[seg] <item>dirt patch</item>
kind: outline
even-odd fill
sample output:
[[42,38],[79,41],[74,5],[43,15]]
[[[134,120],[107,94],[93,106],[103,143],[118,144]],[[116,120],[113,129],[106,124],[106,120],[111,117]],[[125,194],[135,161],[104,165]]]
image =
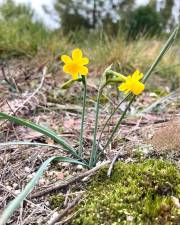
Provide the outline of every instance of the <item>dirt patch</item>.
[[151,140],[147,141],[151,144],[152,144],[155,149],[159,151],[170,150],[175,150],[179,152],[180,150],[180,118],[178,118],[162,124],[161,125],[160,127],[155,127],[155,130]]

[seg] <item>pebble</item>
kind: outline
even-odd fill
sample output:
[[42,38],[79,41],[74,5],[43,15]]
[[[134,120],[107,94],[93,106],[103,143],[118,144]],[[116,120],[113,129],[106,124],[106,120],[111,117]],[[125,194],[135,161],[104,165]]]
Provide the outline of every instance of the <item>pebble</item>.
[[85,177],[81,180],[84,182],[88,182],[86,181],[90,180],[90,177],[86,176],[88,177]]
[[66,162],[65,162],[60,165],[63,167],[69,167],[70,163]]
[[37,173],[33,172],[35,173],[30,174],[27,176],[27,180],[28,180],[32,179],[35,175]]
[[13,189],[12,187],[8,185],[7,187],[6,185],[6,189],[10,191]]
[[46,184],[46,180],[43,178],[41,178],[38,183],[38,185],[42,185]]
[[45,204],[46,206],[50,206],[50,202],[48,201],[46,201]]
[[180,209],[180,204],[179,199],[173,196],[171,196],[172,201],[176,207],[176,208]]
[[77,165],[77,169],[79,170],[83,170],[84,167],[81,165]]
[[132,222],[134,218],[133,216],[129,215],[127,215],[126,220],[130,222]]
[[15,190],[13,191],[15,195],[16,195],[20,194],[21,190],[19,189],[17,190]]
[[54,212],[47,224],[51,224],[52,222],[59,214],[58,212]]
[[25,167],[24,169],[26,173],[30,173],[31,169],[29,167]]
[[17,183],[13,183],[13,189],[15,189],[19,186],[18,185]]

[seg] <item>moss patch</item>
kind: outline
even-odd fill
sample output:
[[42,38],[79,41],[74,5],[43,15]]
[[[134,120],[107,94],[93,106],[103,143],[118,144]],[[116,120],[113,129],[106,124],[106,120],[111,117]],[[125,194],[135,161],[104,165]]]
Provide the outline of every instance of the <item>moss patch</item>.
[[129,163],[129,164],[120,162],[116,163],[114,170],[110,179],[107,176],[107,167],[98,172],[89,186],[87,191],[85,200],[76,209],[77,213],[71,224],[76,225],[101,225],[134,224],[178,224],[178,209],[172,200],[172,196],[177,198],[180,197],[180,177],[178,173],[179,172],[177,168],[169,162],[160,160],[147,160],[141,163]]
[[50,197],[50,205],[52,209],[59,208],[61,208],[63,205],[65,198],[64,196],[60,194],[61,195],[54,195]]

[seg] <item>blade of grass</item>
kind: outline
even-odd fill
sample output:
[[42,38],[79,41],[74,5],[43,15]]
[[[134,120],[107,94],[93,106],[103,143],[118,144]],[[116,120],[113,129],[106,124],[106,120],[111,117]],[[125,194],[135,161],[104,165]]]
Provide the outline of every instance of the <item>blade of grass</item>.
[[77,153],[74,148],[69,145],[64,139],[60,137],[53,131],[49,129],[44,127],[31,122],[23,119],[21,119],[17,117],[8,115],[8,114],[0,112],[0,117],[10,121],[11,122],[12,122],[19,125],[28,127],[41,133],[51,138],[57,143],[61,145],[64,149],[66,151],[73,155],[74,157],[79,158],[78,154]]
[[22,192],[13,200],[9,203],[6,209],[5,209],[0,217],[0,225],[4,225],[6,224],[8,220],[14,212],[21,204],[23,201],[32,190],[42,176],[44,171],[47,169],[49,164],[54,161],[68,162],[71,163],[80,164],[87,167],[88,165],[73,159],[67,157],[53,156],[45,161],[40,167],[35,175],[31,180],[26,186]]
[[179,25],[177,25],[172,33],[166,42],[164,46],[157,57],[156,58],[153,63],[149,69],[146,73],[143,79],[142,80],[144,84],[146,81],[149,77],[153,71],[156,66],[159,62],[169,49],[172,45],[177,35],[179,29]]

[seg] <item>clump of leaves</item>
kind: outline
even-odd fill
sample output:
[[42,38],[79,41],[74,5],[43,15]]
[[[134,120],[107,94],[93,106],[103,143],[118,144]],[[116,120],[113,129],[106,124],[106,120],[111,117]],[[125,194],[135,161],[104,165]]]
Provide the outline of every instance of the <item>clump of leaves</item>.
[[179,189],[180,178],[177,168],[169,162],[160,160],[148,160],[141,163],[129,163],[129,164],[120,162],[116,163],[114,170],[110,178],[107,177],[107,168],[105,168],[98,173],[94,178],[87,191],[86,197],[83,203],[80,204],[77,209],[77,214],[71,224],[77,225],[78,224],[84,225],[99,224],[129,224],[130,220],[134,224],[176,224],[178,220],[178,210],[172,200],[172,196],[176,197],[180,196],[180,187]]

